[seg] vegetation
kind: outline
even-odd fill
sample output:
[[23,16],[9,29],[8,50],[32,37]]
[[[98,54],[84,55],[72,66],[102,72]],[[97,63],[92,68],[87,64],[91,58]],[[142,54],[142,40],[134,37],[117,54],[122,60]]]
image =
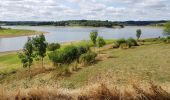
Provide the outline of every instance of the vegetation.
[[[169,99],[169,91],[165,90],[164,89],[153,84],[153,81],[160,85],[167,87],[166,85],[169,85],[170,80],[169,55],[170,43],[169,45],[170,37],[163,38],[141,39],[143,41],[143,45],[136,47],[131,48],[133,46],[138,46],[139,42],[132,38],[126,39],[119,39],[113,44],[113,41],[105,41],[102,37],[98,37],[98,33],[93,31],[90,35],[91,41],[85,42],[85,41],[78,43],[75,45],[62,45],[61,48],[59,44],[55,43],[47,45],[44,35],[40,35],[33,38],[29,38],[23,49],[23,52],[19,54],[19,59],[16,58],[16,54],[4,54],[0,55],[0,69],[4,70],[3,66],[15,67],[19,66],[19,61],[20,59],[24,67],[29,67],[33,77],[28,80],[27,77],[27,72],[23,69],[17,70],[11,71],[0,73],[0,77],[3,88],[1,93],[0,91],[0,99],[9,99],[13,98],[18,99],[52,99],[78,99],[76,100],[89,99],[99,100],[108,99],[128,99],[132,99],[136,100],[141,99]],[[46,60],[41,60],[43,65],[43,61],[45,61],[48,66],[46,66],[43,69],[39,68],[39,62],[34,60],[35,55]],[[95,53],[91,48],[100,49],[96,47],[91,47],[94,45],[100,47],[102,53],[100,54]],[[5,89],[13,90],[17,90],[19,88],[28,90],[24,91],[14,92],[3,91]],[[136,80],[144,86],[139,88],[140,85],[132,84],[129,88],[128,86]],[[62,66],[57,69],[51,66],[51,62]],[[125,48],[130,48],[126,50],[118,49],[112,49],[113,45],[118,47]],[[117,88],[113,85],[128,87],[128,89]],[[41,86],[44,88],[39,88],[27,89],[34,86],[38,87]],[[66,92],[66,90],[62,90],[62,88],[73,89]],[[69,75],[69,77],[63,76],[63,70],[65,75]],[[46,52],[47,47],[48,45],[48,50],[53,52]],[[90,86],[79,88],[88,84]],[[76,70],[71,70],[71,68],[75,68],[76,66]],[[107,45],[103,47],[106,43],[111,43]],[[147,86],[149,82],[148,88],[142,88]],[[51,85],[46,88],[43,86],[48,86],[46,85]],[[58,73],[61,73],[62,76],[59,76]],[[86,66],[82,66],[83,63]],[[48,57],[45,55],[48,54]],[[97,61],[94,63],[92,62]]]
[[15,29],[11,29],[1,28],[0,31],[0,37],[9,37],[22,36],[29,35],[40,34],[43,32],[39,32],[31,30],[25,30]]
[[92,52],[89,52],[82,54],[79,59],[81,63],[85,64],[89,64],[94,62],[97,55],[96,53]]
[[143,87],[136,82],[129,86],[125,86],[125,88],[114,86],[113,84],[99,83],[94,84],[78,89],[67,89],[45,86],[47,87],[32,88],[25,90],[12,91],[8,91],[0,90],[2,91],[0,94],[1,95],[0,99],[3,100],[13,100],[15,99],[26,100],[24,99],[29,100],[35,99],[42,100],[82,100],[86,99],[87,100],[120,100],[120,98],[123,100],[168,100],[170,99],[170,95],[168,90],[167,88],[165,89],[160,86],[150,83],[147,87]]
[[138,41],[139,39],[140,38],[142,33],[141,29],[137,29],[139,30],[136,30],[136,35]]
[[131,46],[138,46],[138,44],[136,40],[132,38],[128,38],[130,39],[127,39],[128,44]]
[[48,44],[48,50],[50,51],[54,51],[60,48],[60,44],[58,43],[50,43],[52,44]]
[[21,60],[21,62],[23,65],[23,67],[29,67],[29,70],[31,65],[32,65],[34,55],[33,57],[33,46],[31,38],[28,38],[28,40],[24,47],[23,52],[24,53],[19,53],[19,55],[18,55]]
[[164,31],[164,35],[170,35],[170,22],[167,22],[165,25]]
[[19,21],[13,22],[0,21],[0,26],[1,24],[10,25],[28,25],[32,26],[47,25],[62,26],[85,26],[100,27],[106,27],[111,28],[115,26],[122,26],[120,27],[124,26],[118,23],[119,22],[114,22],[106,20],[107,21],[93,20],[70,20],[66,21],[62,21],[52,22],[53,21],[45,22],[39,22],[27,21],[23,21],[17,22]]
[[96,31],[92,31],[90,34],[90,38],[94,45],[95,47],[96,45],[97,38],[98,36],[98,32]]
[[59,21],[55,22],[53,21],[45,22],[25,21],[0,21],[0,25],[28,25],[33,26],[44,25],[48,25],[63,26],[86,26],[101,27],[107,27],[122,26],[120,27],[127,25],[139,26],[154,25],[165,23],[167,22],[166,20],[160,21],[126,21],[122,22],[121,20],[121,22],[117,21],[115,22],[111,21],[107,21],[106,19],[106,21],[94,20],[70,20],[66,21]]
[[106,43],[104,39],[102,38],[104,37],[99,36],[97,40],[97,45],[99,48],[104,46],[105,44],[106,46]]
[[56,51],[49,53],[49,55],[48,55],[50,60],[55,64],[69,64],[76,60],[78,60],[81,55],[89,51],[88,47],[83,46],[79,46],[70,45],[66,46]]
[[130,48],[132,46],[138,46],[138,44],[136,40],[132,38],[127,39],[121,38],[123,39],[119,39],[115,41],[115,47],[120,48],[118,47],[125,48]]
[[43,60],[46,55],[47,43],[44,35],[42,34],[33,38],[33,42],[34,50],[36,51],[36,55],[41,58],[42,64],[42,69],[43,67]]

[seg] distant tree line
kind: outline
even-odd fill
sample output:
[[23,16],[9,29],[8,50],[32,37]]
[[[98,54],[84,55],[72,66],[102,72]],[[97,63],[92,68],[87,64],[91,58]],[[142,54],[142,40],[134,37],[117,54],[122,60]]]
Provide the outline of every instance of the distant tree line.
[[0,25],[26,25],[35,26],[46,25],[61,26],[86,26],[101,27],[110,27],[119,26],[123,26],[121,25],[117,22],[107,21],[109,20],[104,21],[96,20],[69,20],[67,21],[55,21],[57,22],[53,21],[45,22],[29,21],[0,21]]
[[37,26],[46,25],[61,26],[85,26],[100,27],[107,27],[111,28],[109,27],[119,26],[123,28],[125,26],[131,25],[134,26],[138,26],[153,25],[165,25],[163,24],[167,22],[166,20],[156,21],[111,21],[105,20],[107,21],[95,20],[69,20],[67,21],[0,21],[0,25],[22,25]]
[[159,21],[130,21],[118,22],[119,24],[126,25],[139,26],[153,25],[160,25],[160,24],[168,22],[169,21],[163,20]]

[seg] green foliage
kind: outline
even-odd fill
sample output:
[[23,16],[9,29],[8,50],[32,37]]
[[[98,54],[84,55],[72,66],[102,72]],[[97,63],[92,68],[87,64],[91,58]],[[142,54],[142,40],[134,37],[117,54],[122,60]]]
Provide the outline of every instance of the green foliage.
[[92,31],[90,34],[90,38],[94,45],[96,46],[96,40],[98,36],[98,32],[96,31]]
[[139,41],[139,37],[140,38],[142,33],[141,29],[137,29],[136,32],[136,36]]
[[115,41],[115,43],[116,47],[120,47],[121,44],[126,43],[126,41],[123,37],[122,39],[119,39]]
[[77,46],[78,54],[79,57],[80,55],[85,53],[89,51],[90,51],[90,47],[87,45],[81,45],[83,46],[79,45],[81,46]]
[[48,44],[48,50],[50,51],[54,51],[60,48],[60,44],[58,43],[50,43],[52,44]]
[[106,43],[104,39],[102,38],[104,37],[98,37],[97,42],[97,46],[100,47],[104,47],[102,46],[106,45]]
[[128,38],[130,39],[127,39],[128,44],[131,46],[138,46],[138,44],[136,40],[132,38]]
[[51,53],[49,53],[49,56],[48,54],[50,60],[55,64],[59,63],[62,64],[69,64],[75,60],[76,60],[80,57],[79,56],[89,51],[89,47],[85,46],[78,46],[68,45],[70,46],[66,46],[62,48],[59,48],[61,49],[55,51]]
[[23,67],[29,67],[29,69],[32,64],[34,55],[33,57],[33,46],[31,38],[28,38],[28,40],[24,47],[23,52],[24,53],[19,53],[18,56],[20,58],[21,62],[23,65]]
[[42,33],[41,35],[34,37],[33,40],[34,50],[36,51],[36,55],[40,57],[41,57],[42,63],[42,68],[43,66],[43,59],[46,55],[47,43],[44,35]]
[[169,43],[170,43],[170,36],[166,37],[166,42]]
[[164,35],[170,35],[170,22],[168,22],[165,24],[164,31]]
[[95,61],[95,59],[97,55],[96,53],[92,52],[88,52],[86,53],[81,55],[79,59],[80,62],[85,64],[89,64]]
[[131,38],[127,39],[127,40],[123,38],[121,39],[116,40],[115,44],[117,48],[118,47],[125,48],[130,48],[132,46],[138,46],[137,41],[135,39]]

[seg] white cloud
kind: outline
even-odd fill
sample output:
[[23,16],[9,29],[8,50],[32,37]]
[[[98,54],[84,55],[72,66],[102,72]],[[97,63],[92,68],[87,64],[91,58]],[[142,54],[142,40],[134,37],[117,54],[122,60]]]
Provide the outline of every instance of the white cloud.
[[94,19],[99,20],[97,19],[104,20],[156,20],[169,19],[170,17],[170,1],[168,0],[61,0],[10,0],[0,0],[0,20],[31,20],[35,21],[48,20],[60,20],[81,19]]

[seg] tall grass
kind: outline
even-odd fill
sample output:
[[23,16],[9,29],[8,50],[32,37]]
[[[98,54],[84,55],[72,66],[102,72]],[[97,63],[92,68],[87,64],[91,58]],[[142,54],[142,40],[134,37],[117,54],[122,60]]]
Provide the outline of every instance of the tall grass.
[[140,85],[133,84],[132,86],[128,87],[124,87],[119,88],[115,86],[110,84],[100,83],[101,84],[96,84],[87,86],[82,88],[73,90],[56,88],[52,87],[41,87],[33,88],[25,90],[11,91],[6,91],[2,89],[1,88],[0,95],[0,100],[170,100],[170,94],[159,86],[155,85],[152,83],[146,88],[147,87],[144,88],[140,87]]

